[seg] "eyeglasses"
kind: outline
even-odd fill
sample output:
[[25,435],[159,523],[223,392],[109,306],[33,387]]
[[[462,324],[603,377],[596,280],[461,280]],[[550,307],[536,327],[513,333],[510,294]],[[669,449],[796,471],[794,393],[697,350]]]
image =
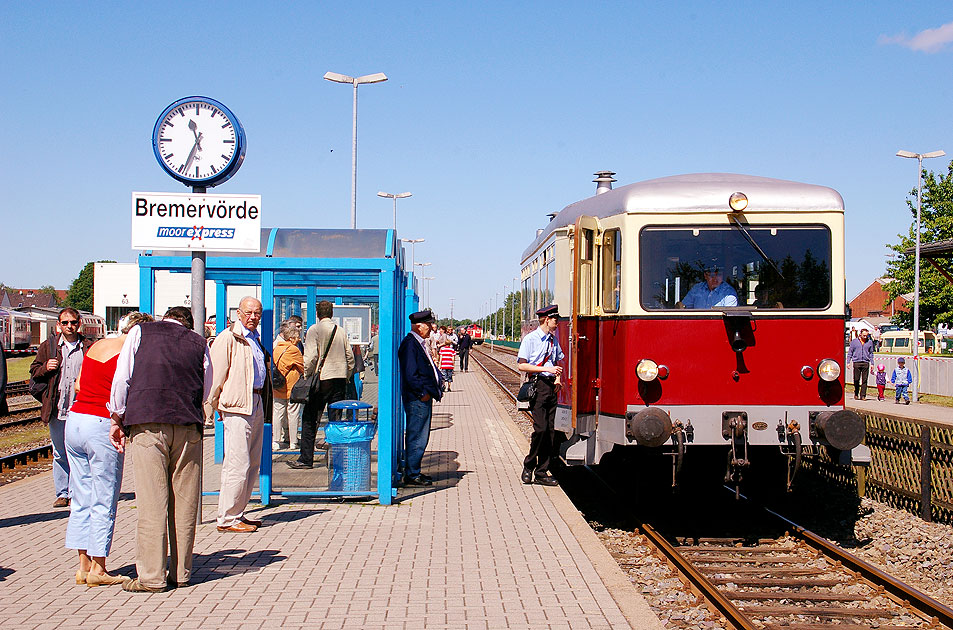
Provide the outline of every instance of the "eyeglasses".
[[238,313],[239,312],[243,314],[247,317],[256,317],[260,318],[262,316],[262,312],[260,311],[257,312],[253,311],[252,312],[246,311],[239,309]]
[[59,324],[65,326],[70,325],[74,326],[79,325],[80,322],[77,320],[67,320],[65,321],[60,321]]

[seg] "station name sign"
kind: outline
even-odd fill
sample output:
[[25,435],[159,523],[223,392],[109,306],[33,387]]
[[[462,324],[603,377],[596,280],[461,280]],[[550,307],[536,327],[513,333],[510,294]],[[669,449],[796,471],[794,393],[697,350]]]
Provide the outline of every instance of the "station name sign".
[[259,252],[261,241],[261,195],[236,195],[179,193],[132,192],[132,249],[197,250],[233,252]]

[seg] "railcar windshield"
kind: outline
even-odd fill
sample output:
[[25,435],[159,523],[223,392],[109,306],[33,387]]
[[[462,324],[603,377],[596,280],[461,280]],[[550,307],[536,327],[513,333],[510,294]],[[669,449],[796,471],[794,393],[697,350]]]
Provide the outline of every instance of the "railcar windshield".
[[652,226],[644,228],[640,235],[640,298],[643,307],[649,310],[683,309],[713,309],[732,306],[744,306],[760,309],[825,309],[830,305],[832,292],[832,251],[830,230],[824,225],[768,226],[746,226],[747,235],[736,227],[699,225],[695,226]]

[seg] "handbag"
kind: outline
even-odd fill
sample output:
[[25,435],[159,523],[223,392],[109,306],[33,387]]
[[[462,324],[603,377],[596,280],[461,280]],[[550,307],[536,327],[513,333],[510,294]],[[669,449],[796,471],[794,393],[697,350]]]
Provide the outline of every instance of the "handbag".
[[303,403],[307,402],[311,394],[312,390],[316,388],[319,381],[320,374],[337,330],[338,326],[336,324],[326,345],[324,352],[317,368],[311,376],[299,378],[293,387],[289,395],[289,400],[293,403]]
[[530,402],[536,395],[536,380],[534,376],[526,381],[521,385],[517,395],[517,402]]
[[286,377],[279,371],[278,366],[280,359],[289,348],[285,348],[275,361],[273,361],[273,368],[271,372],[271,377],[273,388],[278,389],[284,388],[286,384]]

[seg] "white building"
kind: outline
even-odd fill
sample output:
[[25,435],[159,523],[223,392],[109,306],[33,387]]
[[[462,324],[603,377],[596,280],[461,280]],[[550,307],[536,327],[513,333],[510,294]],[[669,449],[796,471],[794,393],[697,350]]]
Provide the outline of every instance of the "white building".
[[[119,320],[125,313],[139,309],[139,268],[137,263],[105,263],[97,262],[94,266],[94,313],[105,318],[107,331],[116,331]],[[173,306],[184,306],[191,307],[191,276],[186,273],[174,273],[166,271],[155,271],[155,313],[160,315]],[[260,286],[230,286],[227,291],[227,302],[230,320],[235,321],[234,314],[242,297],[250,295],[260,299]],[[205,292],[206,312],[211,317],[216,311],[216,289],[214,281],[207,280]]]

